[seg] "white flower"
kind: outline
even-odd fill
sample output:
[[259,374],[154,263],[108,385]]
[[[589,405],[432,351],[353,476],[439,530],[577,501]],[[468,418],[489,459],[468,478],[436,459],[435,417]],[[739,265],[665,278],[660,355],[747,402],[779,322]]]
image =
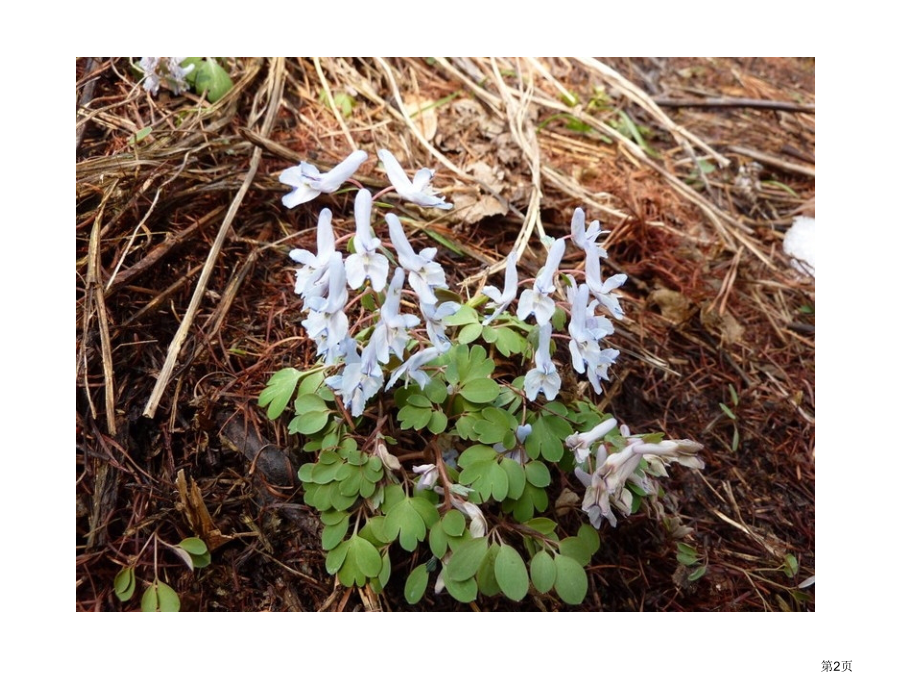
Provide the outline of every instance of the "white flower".
[[392,353],[402,360],[405,348],[409,341],[409,337],[406,329],[414,327],[420,323],[419,318],[415,315],[399,313],[402,286],[404,282],[404,271],[397,267],[394,272],[384,303],[380,310],[380,317],[371,337],[371,342],[374,346],[378,361],[384,364],[388,362]]
[[358,192],[354,203],[356,227],[356,235],[354,241],[355,253],[346,258],[345,265],[349,287],[356,290],[363,285],[365,280],[369,280],[373,289],[378,292],[385,288],[389,267],[386,257],[375,252],[382,245],[380,240],[373,236],[370,222],[372,201],[370,191],[363,189]]
[[[386,390],[389,390],[401,377],[406,376],[415,380],[423,390],[427,386],[431,379],[427,373],[420,369],[443,353],[437,347],[430,347],[419,351],[410,356],[404,363],[394,370],[386,386]],[[406,383],[408,386],[408,377]]]
[[359,416],[364,412],[367,401],[377,393],[383,384],[383,376],[372,346],[366,347],[360,356],[357,354],[356,343],[353,338],[348,338],[343,345],[346,364],[341,374],[327,378],[325,382],[328,387],[339,394],[345,406],[355,418]]
[[432,247],[426,248],[416,254],[406,237],[401,223],[396,215],[390,213],[385,216],[389,229],[390,239],[397,253],[399,263],[409,274],[409,282],[421,301],[434,304],[438,301],[433,289],[437,287],[447,288],[444,270],[439,263],[433,260],[437,250]]
[[595,247],[599,255],[605,257],[607,256],[607,252],[597,245],[596,241],[600,234],[600,223],[596,220],[591,223],[586,230],[585,225],[585,214],[582,208],[578,207],[574,212],[571,224],[571,236],[574,244],[583,250],[587,252],[589,247]]
[[445,352],[451,348],[451,341],[447,336],[443,319],[457,313],[461,307],[459,303],[450,301],[437,305],[420,300],[420,310],[426,321],[426,329],[429,339],[434,347],[440,352]]
[[482,291],[491,301],[487,306],[494,307],[494,310],[482,323],[486,325],[499,315],[504,312],[515,298],[517,294],[518,284],[518,278],[516,265],[517,257],[516,251],[512,251],[507,258],[506,264],[504,288],[500,293],[497,288],[490,286],[484,287]]
[[535,368],[528,371],[525,376],[524,387],[527,398],[533,402],[537,396],[541,391],[550,402],[558,395],[561,386],[561,379],[549,355],[549,345],[552,329],[550,324],[540,325],[539,332],[539,341],[537,351],[535,355]]
[[305,265],[297,270],[294,291],[306,300],[312,296],[325,294],[325,286],[321,284],[330,260],[335,250],[335,239],[332,226],[332,213],[328,208],[322,210],[319,216],[316,235],[317,239],[317,250],[316,254],[304,249],[294,249],[290,251],[290,258]]
[[379,160],[383,163],[387,175],[398,195],[404,199],[423,207],[434,207],[445,210],[451,209],[453,205],[447,202],[441,197],[437,197],[431,193],[430,182],[434,174],[430,169],[424,168],[418,171],[411,183],[403,169],[396,159],[388,150],[382,149],[377,151]]
[[438,478],[438,473],[437,466],[433,464],[427,464],[413,467],[413,471],[421,475],[416,484],[416,489],[419,491],[433,489],[437,482]]
[[517,314],[518,319],[524,320],[531,314],[535,315],[537,323],[542,326],[548,324],[555,310],[555,303],[551,295],[555,292],[554,277],[565,251],[565,241],[561,238],[554,241],[549,251],[545,265],[541,268],[534,283],[534,287],[523,291],[518,305]]
[[591,292],[604,307],[617,319],[624,319],[624,313],[616,296],[612,291],[623,285],[627,279],[626,274],[617,274],[603,282],[601,277],[600,266],[600,257],[598,248],[590,245],[586,251],[586,261],[585,265],[586,277],[586,282]]
[[588,431],[571,435],[567,437],[565,442],[567,447],[574,452],[577,464],[584,464],[590,455],[590,446],[596,441],[604,437],[616,427],[616,420],[612,417],[600,423],[592,429]]
[[142,57],[137,66],[144,76],[143,88],[156,97],[161,84],[165,84],[177,95],[189,88],[186,78],[194,69],[194,64],[184,68],[180,64],[187,58],[183,57],[168,57],[164,65],[162,57]]
[[470,518],[470,532],[472,537],[476,538],[485,536],[487,529],[487,524],[484,515],[479,507],[473,503],[456,498],[451,494],[450,499],[453,506]]
[[282,202],[288,208],[293,208],[297,205],[311,201],[322,193],[332,193],[338,190],[347,179],[353,176],[362,163],[367,159],[367,154],[360,150],[352,153],[342,162],[327,173],[321,173],[314,165],[304,162],[297,166],[285,169],[279,176],[279,182],[291,186],[294,190],[283,197]]

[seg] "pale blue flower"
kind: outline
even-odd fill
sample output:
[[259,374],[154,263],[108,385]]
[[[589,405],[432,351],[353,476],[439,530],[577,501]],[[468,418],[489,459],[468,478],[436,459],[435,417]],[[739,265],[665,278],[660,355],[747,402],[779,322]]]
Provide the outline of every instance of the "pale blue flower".
[[401,293],[405,275],[403,269],[396,267],[384,303],[380,310],[380,317],[371,336],[371,343],[373,343],[378,361],[385,364],[389,361],[391,353],[396,355],[398,359],[402,360],[405,348],[409,340],[407,328],[412,328],[419,324],[420,320],[417,316],[409,314],[400,314],[399,310],[401,297]]
[[294,291],[306,299],[310,296],[318,294],[325,294],[325,289],[316,289],[316,285],[323,277],[330,259],[335,251],[335,239],[332,226],[332,212],[327,208],[321,211],[318,220],[316,236],[317,240],[317,250],[316,254],[304,249],[292,249],[289,254],[290,258],[304,265],[297,270]]
[[571,316],[568,329],[570,336],[569,346],[573,366],[578,373],[586,373],[596,393],[602,393],[600,379],[608,380],[608,370],[619,355],[619,351],[611,348],[601,349],[599,340],[613,330],[608,320],[593,315],[595,302],[588,306],[589,289],[587,285],[582,284],[575,290],[569,290],[571,305]]
[[340,395],[344,405],[354,417],[362,415],[367,403],[379,390],[383,383],[383,375],[374,352],[372,344],[366,347],[359,357],[357,350],[357,344],[351,337],[344,343],[345,355],[345,366],[341,374],[326,379],[326,385]]
[[585,214],[582,208],[578,207],[574,212],[571,224],[571,236],[574,244],[583,250],[587,252],[589,247],[595,247],[599,255],[605,257],[607,256],[606,251],[597,244],[597,238],[602,234],[600,231],[600,222],[596,220],[591,223],[586,230],[585,225]]
[[613,291],[623,285],[627,279],[626,274],[617,274],[603,282],[601,277],[599,249],[590,245],[586,251],[585,271],[586,275],[586,282],[592,294],[616,319],[624,319],[624,313],[616,296]]
[[389,267],[386,257],[375,252],[381,245],[381,241],[374,237],[370,222],[372,201],[370,192],[366,189],[361,189],[356,196],[354,204],[356,227],[354,246],[355,253],[346,258],[345,265],[349,287],[356,290],[363,285],[366,280],[370,281],[373,290],[379,292],[385,288]]
[[406,385],[408,385],[410,378],[416,381],[420,388],[424,389],[432,379],[424,370],[420,369],[444,353],[433,346],[420,350],[412,355],[393,372],[386,386],[386,390],[389,390],[401,377],[406,376]]
[[446,280],[444,271],[440,264],[434,260],[437,250],[431,247],[427,248],[416,254],[407,239],[401,223],[396,215],[390,213],[385,216],[389,229],[390,239],[397,252],[398,262],[408,273],[409,282],[421,301],[434,304],[438,301],[433,288],[447,288]]
[[482,291],[491,300],[485,307],[494,307],[493,312],[482,322],[485,326],[506,310],[511,303],[517,296],[518,282],[518,277],[516,265],[517,257],[516,251],[512,251],[507,258],[506,265],[504,287],[501,293],[494,286],[485,286]]
[[554,281],[555,275],[565,251],[565,241],[561,238],[554,241],[549,251],[545,265],[540,269],[532,289],[525,289],[521,296],[517,311],[517,317],[522,320],[534,313],[537,323],[542,326],[548,324],[555,310],[555,303],[552,297],[556,289]]
[[449,301],[436,305],[420,300],[420,310],[426,321],[426,329],[429,339],[434,347],[440,352],[445,352],[451,348],[451,342],[446,333],[446,326],[443,322],[444,318],[456,314],[462,306],[458,302]]
[[351,177],[368,157],[366,153],[360,150],[352,153],[341,163],[326,173],[321,173],[314,165],[304,162],[284,170],[279,174],[279,182],[291,186],[294,190],[283,197],[282,202],[288,208],[293,208],[298,205],[311,201],[322,193],[332,193],[336,191]]
[[388,150],[381,149],[377,152],[379,158],[383,165],[387,175],[397,194],[402,198],[423,207],[434,207],[445,210],[451,209],[453,205],[445,201],[442,197],[438,197],[431,193],[430,182],[435,173],[427,168],[420,169],[410,183],[406,173],[396,159]]
[[552,329],[549,324],[540,325],[538,346],[535,356],[535,367],[525,374],[524,388],[527,399],[533,401],[537,396],[541,391],[550,402],[557,396],[561,387],[561,379],[550,356],[549,347]]

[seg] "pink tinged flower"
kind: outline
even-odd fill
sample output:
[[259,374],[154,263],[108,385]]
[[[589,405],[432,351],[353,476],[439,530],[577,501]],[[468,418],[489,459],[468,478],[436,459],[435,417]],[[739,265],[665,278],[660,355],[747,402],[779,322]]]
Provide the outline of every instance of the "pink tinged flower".
[[607,257],[607,252],[596,243],[597,239],[601,234],[599,221],[595,220],[585,229],[585,214],[582,208],[578,207],[574,212],[571,224],[571,236],[574,244],[583,250],[587,252],[590,247],[594,247],[600,256]]
[[283,197],[282,202],[287,208],[293,208],[298,205],[311,201],[322,193],[332,193],[336,191],[352,176],[368,157],[364,151],[355,151],[338,165],[326,173],[321,173],[314,165],[304,162],[282,171],[279,176],[279,181],[292,187],[293,191]]
[[545,265],[540,270],[534,283],[534,287],[523,291],[518,306],[517,315],[519,319],[524,320],[530,315],[534,313],[537,323],[541,326],[548,324],[555,310],[555,303],[551,295],[555,292],[554,278],[565,251],[565,242],[562,238],[555,240],[549,251]]
[[550,357],[549,344],[552,330],[550,324],[540,325],[538,346],[535,356],[535,367],[525,374],[524,388],[527,398],[532,401],[536,399],[537,395],[542,392],[547,400],[553,400],[558,394],[561,387],[561,379]]
[[594,297],[617,319],[624,319],[624,314],[616,295],[612,292],[622,286],[628,278],[625,274],[617,274],[603,282],[601,277],[600,256],[596,247],[589,247],[587,250],[585,268],[587,285]]
[[397,252],[398,262],[409,274],[409,282],[421,301],[434,304],[438,301],[433,289],[439,287],[443,288],[447,287],[444,271],[438,262],[433,260],[437,250],[433,248],[426,248],[416,254],[406,237],[400,221],[396,215],[390,213],[385,216],[389,229],[390,239]]
[[381,245],[381,241],[374,237],[370,222],[371,212],[371,196],[369,190],[363,189],[358,192],[355,202],[356,235],[354,241],[355,253],[347,257],[345,261],[346,274],[349,286],[353,289],[359,289],[366,281],[370,281],[372,288],[379,292],[385,288],[389,267],[386,257],[375,252]]
[[499,315],[505,311],[517,295],[518,283],[518,277],[516,265],[517,257],[516,251],[512,251],[507,258],[506,265],[504,287],[500,293],[497,288],[490,286],[483,287],[483,293],[491,300],[487,307],[493,307],[493,311],[487,318],[483,320],[483,325],[486,325]]
[[445,210],[450,210],[454,206],[447,202],[441,197],[436,196],[432,193],[430,182],[434,174],[430,169],[424,168],[418,171],[411,182],[400,164],[388,150],[380,149],[377,153],[391,183],[400,197],[408,201],[423,207],[434,207]]
[[571,435],[567,437],[565,442],[567,447],[574,452],[578,464],[585,464],[590,456],[590,446],[595,442],[605,436],[616,427],[616,420],[612,417],[600,423],[592,429],[588,431]]

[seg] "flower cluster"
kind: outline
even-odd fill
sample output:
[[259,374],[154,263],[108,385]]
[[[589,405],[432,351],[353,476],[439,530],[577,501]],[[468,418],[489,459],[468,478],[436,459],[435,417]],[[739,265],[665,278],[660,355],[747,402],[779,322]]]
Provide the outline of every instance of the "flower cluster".
[[189,89],[189,85],[186,78],[194,69],[194,65],[183,67],[181,63],[185,61],[186,57],[142,57],[137,64],[138,69],[142,72],[143,80],[142,87],[156,97],[160,87],[164,85],[177,95]]
[[[600,259],[607,253],[596,241],[601,235],[599,221],[594,221],[586,230],[584,211],[579,207],[573,215],[571,239],[576,246],[585,252],[585,282],[579,285],[574,277],[569,275],[569,286],[566,291],[570,313],[568,331],[572,365],[576,372],[586,375],[596,393],[601,394],[601,380],[609,380],[609,368],[619,356],[619,350],[602,347],[600,340],[615,333],[610,319],[595,313],[598,306],[603,306],[612,317],[622,319],[624,315],[614,291],[625,283],[626,276],[620,273],[604,281],[601,277]],[[539,328],[539,339],[535,353],[534,366],[525,377],[525,392],[529,400],[534,400],[542,393],[548,401],[556,398],[561,386],[561,379],[551,358],[550,343],[552,332],[550,322],[557,308],[555,297],[557,290],[556,280],[566,249],[565,238],[557,238],[550,246],[545,264],[539,271],[532,288],[524,289],[518,302],[517,317],[522,320],[534,316]],[[515,251],[507,259],[504,289],[500,292],[490,285],[482,290],[490,300],[487,306],[494,310],[482,323],[487,324],[504,312],[516,298],[518,286]]]
[[[436,249],[426,248],[416,253],[406,236],[399,218],[391,213],[386,215],[390,241],[396,252],[398,262],[388,283],[390,264],[387,257],[377,251],[382,245],[371,225],[373,198],[366,188],[356,194],[354,209],[356,231],[353,242],[354,252],[345,257],[337,250],[330,209],[323,209],[318,219],[316,253],[301,249],[291,250],[290,257],[303,265],[296,273],[295,292],[304,299],[305,318],[303,325],[316,346],[317,355],[327,367],[343,365],[341,372],[326,378],[326,384],[339,395],[352,416],[362,415],[367,403],[384,385],[384,369],[394,357],[400,363],[391,373],[386,389],[404,377],[425,385],[430,377],[421,369],[450,347],[443,320],[461,307],[455,302],[438,303],[434,289],[447,287],[443,269],[435,259]],[[288,209],[310,201],[323,193],[335,193],[368,158],[364,151],[356,151],[327,173],[306,162],[282,171],[279,180],[294,189],[281,200]],[[426,169],[419,172],[412,183],[389,151],[379,150],[378,155],[398,195],[418,205],[451,208],[444,200],[429,193],[428,186],[433,173]],[[362,345],[350,336],[348,318],[344,310],[348,300],[348,290],[363,291],[367,285],[376,293],[386,292],[370,337]],[[410,343],[418,338],[410,334],[422,321],[417,315],[401,313],[401,302],[406,279],[418,298],[430,346],[422,348],[405,359]]]
[[626,445],[612,453],[607,443],[600,443],[592,455],[591,447],[616,429],[616,420],[610,417],[589,431],[571,435],[566,440],[566,445],[574,453],[576,460],[575,474],[586,488],[582,509],[588,515],[592,525],[598,529],[605,518],[613,527],[618,523],[610,503],[624,516],[632,514],[634,492],[627,488],[627,483],[632,484],[641,495],[657,494],[657,489],[651,477],[667,476],[666,468],[672,461],[687,467],[702,469],[704,465],[697,455],[703,446],[690,440],[648,442],[642,436],[631,436],[627,425],[619,426],[619,434]]

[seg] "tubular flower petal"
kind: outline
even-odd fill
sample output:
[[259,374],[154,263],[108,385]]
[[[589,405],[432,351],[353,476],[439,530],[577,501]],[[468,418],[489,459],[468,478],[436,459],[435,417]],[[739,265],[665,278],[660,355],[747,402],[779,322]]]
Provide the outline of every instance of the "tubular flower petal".
[[541,391],[547,399],[551,401],[557,396],[561,387],[561,379],[549,355],[549,343],[551,335],[551,328],[550,324],[540,325],[538,346],[535,358],[535,368],[528,371],[525,376],[524,387],[527,398],[533,402],[537,396]]
[[497,288],[490,286],[484,287],[482,291],[491,300],[487,307],[491,306],[495,309],[487,318],[483,320],[483,325],[486,325],[499,315],[504,312],[516,297],[518,286],[518,277],[516,265],[517,257],[516,251],[512,251],[507,258],[506,264],[504,288],[500,293]]
[[388,150],[382,149],[377,151],[379,160],[383,163],[386,174],[399,196],[404,199],[423,207],[434,207],[444,210],[450,210],[454,205],[445,201],[442,197],[438,197],[431,193],[430,182],[434,174],[430,169],[424,168],[418,171],[411,183],[403,169],[396,159]]
[[311,201],[322,193],[332,193],[338,190],[346,180],[353,176],[362,163],[368,158],[367,154],[362,151],[355,151],[334,168],[326,173],[320,173],[317,167],[305,162],[282,171],[279,176],[279,182],[291,186],[294,190],[282,198],[282,203],[288,208],[293,208],[297,205]]

